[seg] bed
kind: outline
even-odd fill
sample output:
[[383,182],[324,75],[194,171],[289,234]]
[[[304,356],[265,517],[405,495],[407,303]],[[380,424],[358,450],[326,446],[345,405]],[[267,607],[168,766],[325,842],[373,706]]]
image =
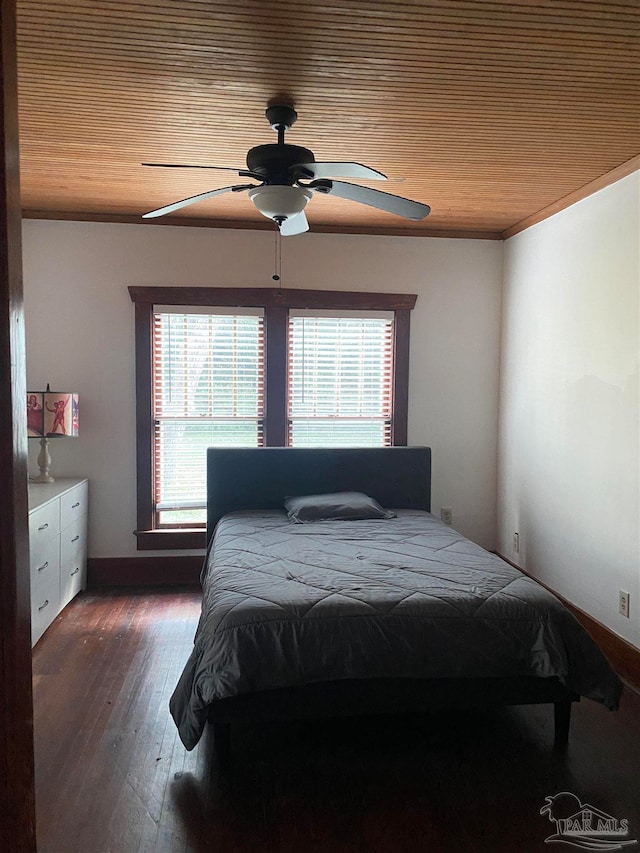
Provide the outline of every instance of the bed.
[[[616,709],[622,685],[584,628],[552,594],[512,566],[468,540],[430,514],[431,453],[428,447],[351,449],[264,448],[207,450],[208,549],[202,574],[203,605],[192,652],[171,698],[170,709],[186,749],[195,747],[208,721],[213,723],[219,750],[227,752],[232,722],[539,703],[555,705],[555,747],[561,749],[567,744],[571,704],[584,696]],[[393,516],[294,523],[283,510],[285,497],[356,491],[370,497]]]

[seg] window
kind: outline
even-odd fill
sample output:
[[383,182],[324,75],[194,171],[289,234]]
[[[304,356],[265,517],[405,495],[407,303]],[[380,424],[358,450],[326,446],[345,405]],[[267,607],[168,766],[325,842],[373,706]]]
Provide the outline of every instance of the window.
[[138,549],[203,548],[205,544],[205,449],[209,446],[361,446],[407,444],[409,318],[416,299],[414,295],[240,288],[130,288],[136,314],[136,381]]
[[391,446],[392,415],[393,314],[385,316],[363,316],[363,311],[347,316],[321,315],[316,312],[290,312],[288,342],[288,445],[296,446]]
[[261,446],[263,439],[264,384],[264,343],[262,310],[254,316],[212,308],[211,312],[190,308],[155,307],[153,317],[153,456],[154,528],[200,525],[206,523],[206,478],[202,461],[208,446]]

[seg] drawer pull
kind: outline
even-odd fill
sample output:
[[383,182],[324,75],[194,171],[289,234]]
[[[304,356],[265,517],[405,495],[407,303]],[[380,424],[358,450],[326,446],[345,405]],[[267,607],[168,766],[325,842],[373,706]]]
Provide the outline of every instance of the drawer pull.
[[76,535],[71,541],[73,543],[79,540],[80,539],[80,535]]
[[41,611],[49,605],[49,600],[45,600],[45,601],[42,605],[38,607],[38,611]]
[[80,506],[80,502],[77,502],[73,504],[71,508],[74,509]]
[[75,570],[70,573],[71,578],[72,577],[76,575],[80,570],[80,567],[76,567]]
[[47,568],[49,564],[47,560],[43,565],[37,568],[37,571],[40,572]]
[[48,523],[45,523],[37,528],[38,532],[45,530],[49,527]]

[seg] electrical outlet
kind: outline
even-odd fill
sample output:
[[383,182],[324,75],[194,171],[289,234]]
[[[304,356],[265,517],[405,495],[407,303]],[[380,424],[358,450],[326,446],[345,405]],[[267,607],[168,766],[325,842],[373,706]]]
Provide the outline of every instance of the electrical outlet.
[[519,533],[514,531],[513,536],[513,550],[517,555],[519,552]]
[[441,508],[441,519],[444,523],[448,525],[452,525],[452,508]]
[[630,614],[630,595],[627,591],[619,590],[619,612],[623,617],[629,618]]

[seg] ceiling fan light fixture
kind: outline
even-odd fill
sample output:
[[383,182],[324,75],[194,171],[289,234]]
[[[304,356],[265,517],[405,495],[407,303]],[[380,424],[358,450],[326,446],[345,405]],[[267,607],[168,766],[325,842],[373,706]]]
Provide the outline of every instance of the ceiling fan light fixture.
[[283,185],[267,185],[252,188],[248,194],[258,210],[266,217],[281,222],[293,217],[302,212],[313,195],[312,191],[299,187],[294,187]]

